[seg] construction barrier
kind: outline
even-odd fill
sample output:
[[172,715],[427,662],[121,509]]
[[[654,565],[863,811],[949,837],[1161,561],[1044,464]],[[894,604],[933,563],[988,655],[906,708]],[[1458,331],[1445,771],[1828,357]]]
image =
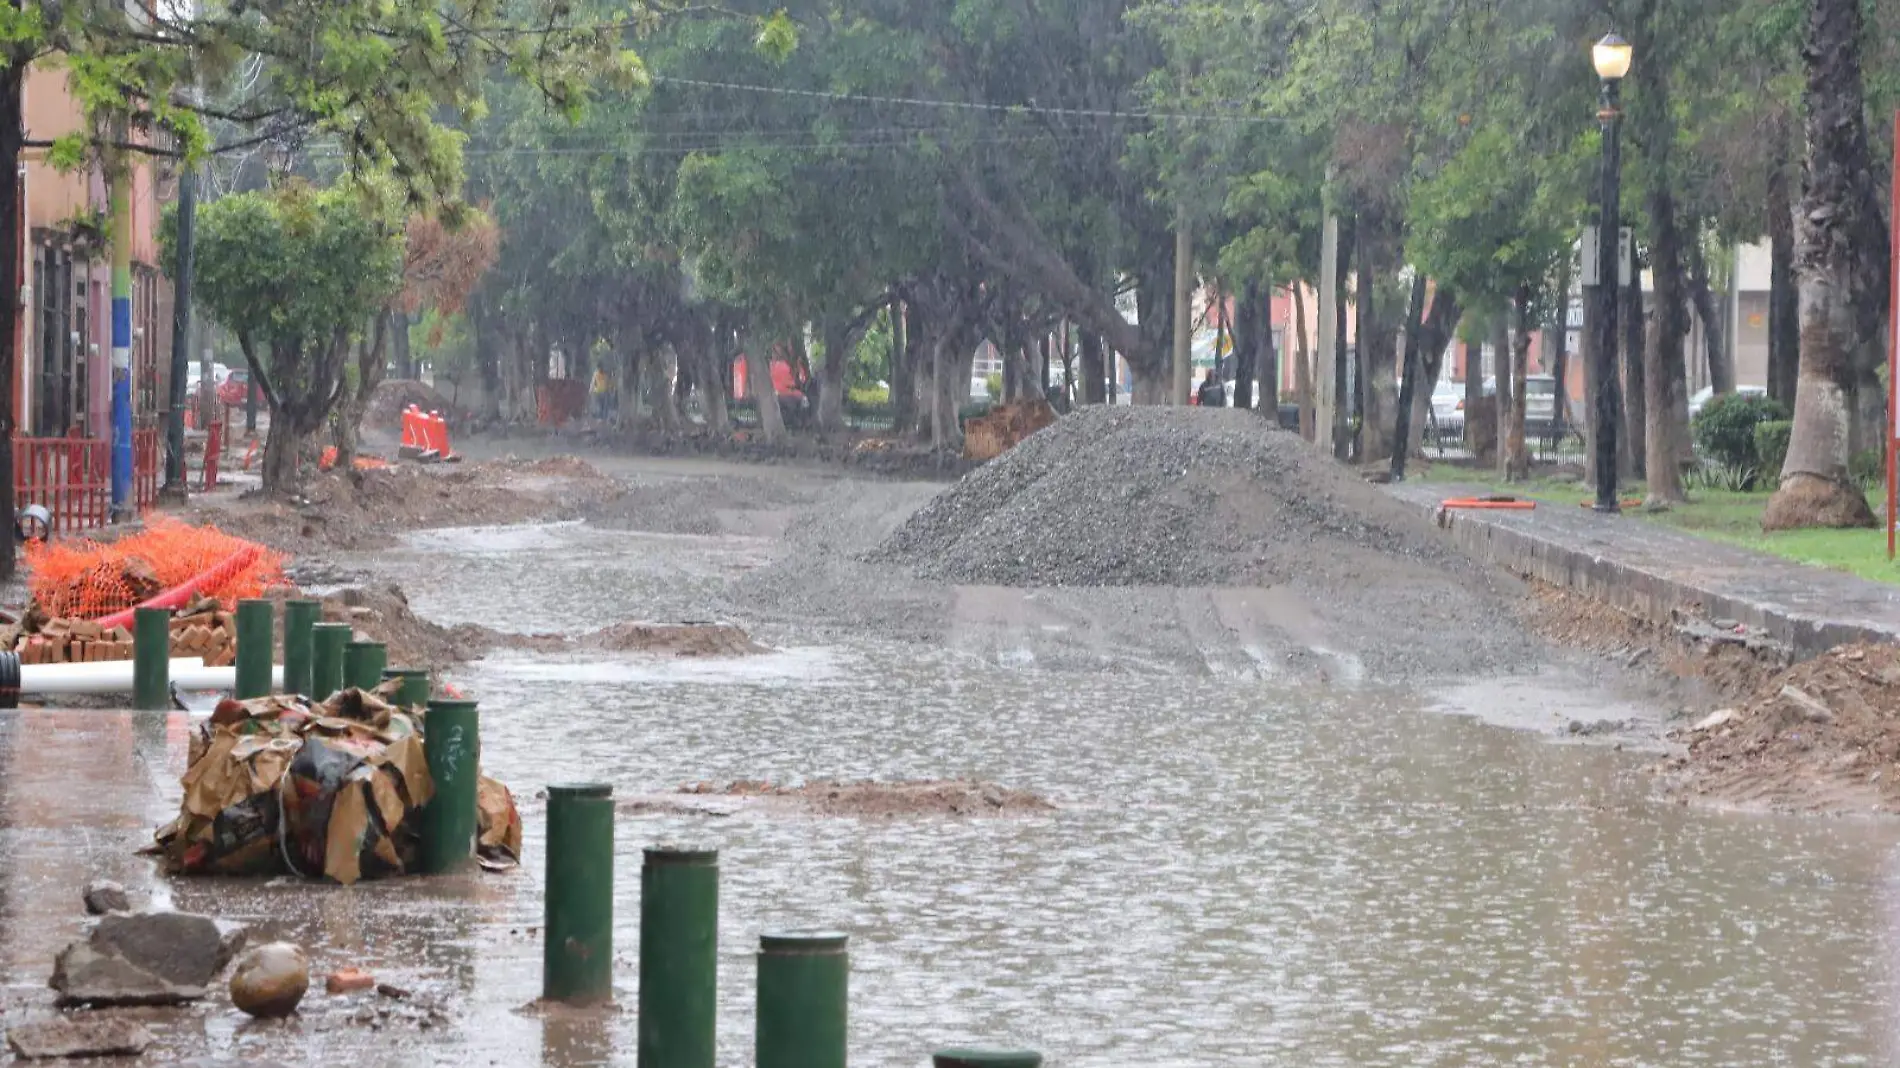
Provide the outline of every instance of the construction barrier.
[[537,417],[538,424],[543,427],[557,429],[585,414],[588,397],[586,381],[578,379],[555,379],[538,386],[536,391]]
[[[47,510],[53,534],[102,527],[111,521],[111,446],[108,440],[71,436],[60,438],[14,437],[14,489],[16,508],[38,505]],[[134,479],[134,507],[142,514],[156,502],[159,479],[157,428],[135,429],[133,437]]]
[[459,459],[451,449],[447,420],[438,411],[424,412],[412,405],[404,411],[402,418],[402,434],[399,455],[405,458],[432,461],[454,462]]
[[29,594],[33,603],[49,618],[98,620],[108,626],[130,625],[135,606],[178,607],[200,595],[226,602],[259,595],[284,583],[282,555],[209,526],[195,527],[161,516],[152,516],[144,530],[107,545],[84,539],[28,543],[25,548]]
[[1442,501],[1440,507],[1444,509],[1529,511],[1536,509],[1536,503],[1511,497],[1487,497],[1485,498],[1455,498]]

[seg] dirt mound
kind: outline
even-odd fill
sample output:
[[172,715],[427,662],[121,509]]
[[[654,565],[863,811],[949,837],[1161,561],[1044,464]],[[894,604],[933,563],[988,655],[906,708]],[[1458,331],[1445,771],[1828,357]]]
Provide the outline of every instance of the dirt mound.
[[1061,420],[962,480],[916,513],[875,555],[914,566],[925,578],[1005,586],[1266,585],[1321,568],[1345,574],[1376,570],[1394,561],[1425,571],[1463,562],[1401,505],[1321,456],[1299,439],[1243,411],[1158,408],[1090,408]]
[[575,642],[580,648],[612,652],[642,652],[678,657],[726,657],[758,654],[768,651],[737,626],[718,624],[677,624],[621,623],[584,635]]
[[827,816],[886,818],[917,816],[1014,816],[1053,812],[1056,807],[1033,793],[965,779],[887,783],[870,781],[845,782],[817,781],[792,787],[756,781],[740,781],[726,784],[696,783],[681,789],[682,795],[739,799],[771,808]]
[[470,626],[444,627],[415,615],[403,591],[395,585],[343,589],[323,598],[323,614],[326,621],[349,623],[362,638],[386,643],[389,666],[441,670],[480,657],[500,644],[498,635],[484,627]]
[[400,532],[438,527],[496,525],[569,517],[620,492],[620,485],[582,461],[566,457],[526,461],[510,459],[463,465],[399,464],[386,469],[323,473],[306,481],[297,502],[258,496],[190,510],[195,519],[215,522],[223,531],[299,555],[334,549],[369,549],[385,545]]
[[431,386],[416,380],[386,380],[379,384],[365,409],[364,426],[392,435],[399,434],[402,426],[401,413],[412,405],[426,412],[438,412],[447,420],[452,431],[462,427],[465,414],[457,411],[448,399]]
[[1744,704],[1715,712],[1683,732],[1689,752],[1665,765],[1672,789],[1716,803],[1794,811],[1900,811],[1900,646],[1862,645],[1841,648],[1773,675]]

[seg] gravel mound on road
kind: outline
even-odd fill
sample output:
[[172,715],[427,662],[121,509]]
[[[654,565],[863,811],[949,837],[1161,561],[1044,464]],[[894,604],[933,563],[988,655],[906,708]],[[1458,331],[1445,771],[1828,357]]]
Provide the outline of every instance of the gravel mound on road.
[[1032,436],[929,502],[872,554],[872,558],[911,565],[921,576],[954,583],[1011,586],[1195,586],[1268,585],[1320,573],[1373,578],[1380,569],[1429,570],[1468,566],[1407,508],[1316,453],[1295,435],[1278,430],[1248,412],[1146,407],[1085,409]]

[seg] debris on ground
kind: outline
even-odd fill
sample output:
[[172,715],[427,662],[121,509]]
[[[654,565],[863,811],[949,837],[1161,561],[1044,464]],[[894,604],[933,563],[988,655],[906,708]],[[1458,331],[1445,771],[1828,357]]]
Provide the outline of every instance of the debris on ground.
[[88,914],[96,916],[117,912],[131,912],[131,905],[129,896],[123,886],[111,880],[96,879],[87,883],[82,892],[82,900]]
[[140,1022],[129,1018],[106,1013],[82,1013],[12,1025],[7,1034],[8,1045],[16,1055],[24,1059],[81,1058],[139,1056],[153,1043],[154,1037]]
[[859,781],[852,782],[818,781],[789,786],[760,781],[743,780],[727,783],[695,783],[682,788],[678,794],[697,797],[731,798],[775,808],[829,816],[881,818],[932,815],[967,816],[1010,816],[1051,812],[1056,806],[1030,792],[977,781],[959,780],[895,782]]
[[[156,850],[173,872],[184,874],[271,875],[286,873],[330,879],[347,886],[361,879],[399,875],[413,869],[419,844],[416,814],[434,795],[423,747],[425,723],[384,700],[393,695],[393,682],[373,693],[348,689],[317,705],[302,697],[280,696],[220,703],[212,718],[192,731],[180,816],[156,833]],[[483,779],[481,793],[506,798],[506,802],[479,805],[480,854],[492,865],[513,865],[520,860],[519,818],[505,788]]]
[[1053,407],[1042,397],[997,405],[983,416],[968,420],[964,425],[965,441],[964,458],[975,461],[989,461],[1003,454],[1031,435],[1056,422],[1058,417]]
[[113,1006],[174,1004],[201,999],[244,941],[244,929],[225,926],[207,916],[159,910],[137,913],[116,913],[103,916],[87,937],[70,943],[57,957],[51,984],[63,1005]]
[[1900,646],[1867,644],[1842,647],[1768,677],[1745,702],[1707,716],[1682,733],[1688,751],[1662,768],[1673,791],[1714,803],[1792,811],[1875,810],[1900,813]]
[[[134,635],[124,624],[107,627],[95,620],[46,618],[36,607],[31,607],[20,624],[0,627],[0,648],[19,653],[22,664],[57,664],[131,660],[134,656]],[[201,595],[175,612],[170,622],[170,650],[172,657],[199,657],[209,666],[229,666],[235,662],[236,628],[232,605]],[[296,591],[281,586],[277,588],[287,595]]]
[[375,988],[378,983],[373,976],[354,968],[344,968],[330,974],[325,981],[326,992],[331,995],[339,995],[363,991]]
[[238,959],[228,986],[233,1005],[254,1018],[282,1018],[294,1013],[309,988],[310,968],[308,957],[300,946],[285,942],[275,942],[253,948]]
[[574,642],[579,648],[611,652],[639,652],[684,658],[707,657],[728,657],[759,654],[770,651],[753,641],[744,630],[734,625],[710,623],[665,624],[658,623],[621,623],[585,634]]

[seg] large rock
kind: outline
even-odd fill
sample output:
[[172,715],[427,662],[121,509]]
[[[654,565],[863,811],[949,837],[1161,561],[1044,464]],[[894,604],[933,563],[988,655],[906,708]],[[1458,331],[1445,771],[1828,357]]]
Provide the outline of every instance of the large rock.
[[302,948],[290,943],[278,942],[260,946],[247,952],[237,963],[229,988],[233,1005],[254,1017],[273,1018],[288,1016],[295,1011],[309,987],[310,973],[309,962]]
[[27,1059],[73,1057],[133,1056],[143,1053],[153,1040],[151,1033],[136,1021],[107,1015],[80,1014],[26,1023],[12,1028],[8,1032],[8,1045],[19,1057]]
[[86,939],[75,941],[59,954],[50,986],[59,993],[61,1004],[114,1005],[172,1004],[202,998],[243,942],[243,929],[225,927],[209,917],[185,913],[162,912],[120,913],[105,916]]

